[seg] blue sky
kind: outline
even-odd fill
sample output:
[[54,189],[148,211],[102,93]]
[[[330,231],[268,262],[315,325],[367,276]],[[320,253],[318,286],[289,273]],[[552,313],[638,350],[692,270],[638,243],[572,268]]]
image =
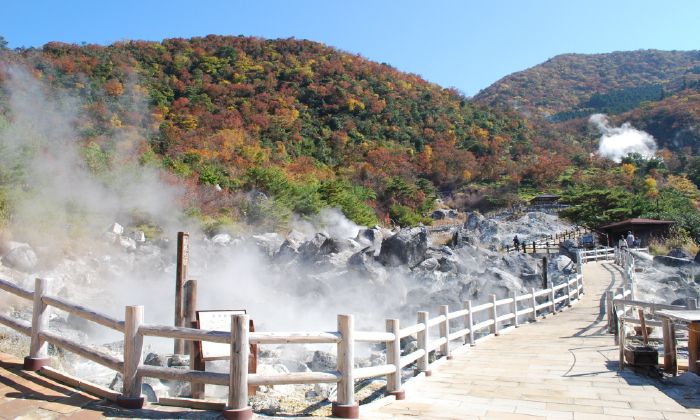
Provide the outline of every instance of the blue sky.
[[641,49],[688,50],[700,48],[700,0],[655,1],[643,0],[572,1],[566,0],[419,1],[361,0],[343,2],[330,0],[267,1],[211,1],[151,0],[111,2],[78,0],[70,1],[24,1],[1,5],[0,36],[5,37],[11,48],[38,46],[50,41],[106,44],[125,39],[160,40],[164,38],[201,36],[209,34],[236,35],[251,35],[269,38],[297,38],[318,41],[421,76],[445,87],[453,86],[470,96],[507,74],[530,67],[561,53],[593,53]]

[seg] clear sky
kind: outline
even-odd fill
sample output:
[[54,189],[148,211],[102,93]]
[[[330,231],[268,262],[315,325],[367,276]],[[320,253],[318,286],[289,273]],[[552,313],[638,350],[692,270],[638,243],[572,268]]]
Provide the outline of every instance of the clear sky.
[[533,66],[561,53],[593,53],[642,49],[687,50],[700,49],[700,0],[651,1],[647,0],[484,0],[480,1],[458,0],[362,0],[342,1],[336,0],[222,1],[200,0],[124,0],[117,2],[90,0],[42,1],[5,1],[0,7],[0,36],[5,37],[11,47],[38,47],[50,41],[105,44],[127,39],[160,40],[164,38],[203,36],[209,34],[258,36],[268,38],[294,38],[318,41],[421,76],[445,87],[455,87],[470,96],[507,74]]

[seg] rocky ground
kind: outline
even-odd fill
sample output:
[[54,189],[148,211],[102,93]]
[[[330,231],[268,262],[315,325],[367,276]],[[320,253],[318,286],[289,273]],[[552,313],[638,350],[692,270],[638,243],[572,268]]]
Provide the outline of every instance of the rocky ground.
[[[522,293],[541,285],[541,259],[520,253],[503,253],[502,248],[516,235],[528,242],[572,227],[554,216],[539,212],[489,219],[475,213],[461,217],[467,222],[449,227],[438,242],[425,227],[397,230],[358,227],[346,222],[291,231],[286,236],[274,232],[240,237],[225,232],[211,237],[191,234],[189,278],[198,279],[198,309],[247,309],[260,331],[334,330],[337,313],[354,313],[358,329],[379,331],[384,329],[383,318],[400,318],[404,325],[415,322],[416,312],[423,309],[435,314],[438,305],[448,304],[455,311],[467,300],[483,302],[493,293],[500,298],[515,292]],[[36,245],[7,241],[1,245],[0,276],[32,289],[35,276],[51,278],[52,293],[123,319],[124,305],[145,304],[146,323],[172,323],[175,251],[173,241],[147,239],[143,232],[126,229],[116,222],[86,249],[85,253],[56,256]],[[262,349],[259,371],[277,373],[335,369],[332,346],[305,347],[285,346]],[[296,406],[315,407],[324,411],[333,388],[319,385],[262,387],[255,398],[257,409],[268,412],[302,411]],[[52,316],[50,327],[70,337],[121,356],[119,336],[82,320],[58,312]],[[63,352],[54,352],[63,368],[73,373],[119,389],[120,379],[112,373]],[[147,342],[147,363],[185,368],[188,361],[169,355],[170,342]],[[148,379],[144,388],[147,395],[188,394],[186,385]],[[575,269],[570,259],[562,255],[551,259],[548,270],[555,283]],[[359,350],[359,364],[368,366],[385,363],[383,349],[369,347]],[[29,319],[29,306],[12,298],[5,307],[18,318]],[[23,356],[25,343],[9,334],[0,342],[3,347],[15,347]],[[379,380],[359,384],[370,399],[383,384]],[[404,354],[416,347],[410,338],[403,343]],[[276,405],[282,395],[288,404]],[[214,370],[223,368],[212,364],[206,368]],[[215,397],[216,388],[207,389]]]

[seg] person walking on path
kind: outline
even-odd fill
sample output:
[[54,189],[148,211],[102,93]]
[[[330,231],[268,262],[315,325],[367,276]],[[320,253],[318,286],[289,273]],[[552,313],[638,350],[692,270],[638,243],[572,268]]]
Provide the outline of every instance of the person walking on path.
[[513,239],[513,244],[516,251],[520,248],[520,241],[517,235],[517,233]]
[[628,231],[628,233],[626,239],[627,245],[629,248],[633,247],[635,242],[635,238],[631,231]]

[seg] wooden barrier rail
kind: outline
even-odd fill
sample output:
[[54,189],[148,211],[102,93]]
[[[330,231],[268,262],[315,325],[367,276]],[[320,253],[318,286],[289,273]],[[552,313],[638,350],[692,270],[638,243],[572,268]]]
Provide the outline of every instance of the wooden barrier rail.
[[[501,299],[491,296],[490,301],[475,305],[470,300],[451,312],[446,304],[439,307],[439,314],[432,318],[425,312],[419,312],[416,324],[400,328],[398,319],[386,319],[386,331],[355,331],[353,315],[338,315],[338,330],[327,332],[249,332],[248,315],[231,315],[231,331],[214,331],[143,323],[144,307],[127,305],[123,321],[46,293],[47,280],[36,279],[34,292],[0,279],[0,289],[34,302],[32,324],[0,314],[0,323],[32,337],[29,356],[24,368],[35,370],[42,368],[46,361],[45,344],[50,343],[121,373],[124,379],[122,394],[115,399],[122,406],[133,408],[142,406],[141,385],[143,378],[148,377],[202,384],[229,385],[229,396],[224,416],[231,418],[250,418],[252,411],[248,405],[248,386],[289,384],[338,383],[337,401],[333,403],[333,413],[339,417],[357,418],[359,412],[354,397],[354,380],[387,376],[387,394],[403,398],[401,369],[415,363],[417,372],[430,375],[429,353],[434,352],[450,359],[451,343],[475,345],[482,337],[499,334],[504,327],[516,327],[525,321],[537,321],[537,316],[562,310],[557,306],[577,301],[583,292],[582,276],[578,274],[564,282],[547,289],[520,295],[516,293]],[[337,344],[337,371],[327,372],[311,372],[265,375],[247,373],[248,350],[251,344],[265,345],[278,344]],[[143,339],[148,336],[187,341],[206,341],[231,345],[229,374],[143,365]],[[53,307],[124,333],[123,360],[50,332],[47,325],[49,307]],[[386,343],[386,364],[361,368],[354,368],[354,347],[356,342]],[[416,336],[418,348],[409,354],[401,355],[401,338]]]

